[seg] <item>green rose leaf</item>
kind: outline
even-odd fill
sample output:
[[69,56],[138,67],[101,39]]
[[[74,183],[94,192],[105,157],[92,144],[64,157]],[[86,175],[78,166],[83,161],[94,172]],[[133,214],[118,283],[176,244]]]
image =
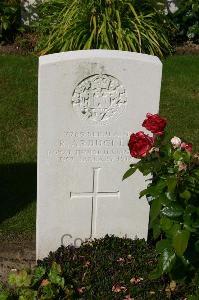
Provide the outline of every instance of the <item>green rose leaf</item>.
[[124,180],[134,174],[137,169],[137,167],[132,167],[123,175],[123,179],[121,180]]
[[178,230],[173,237],[173,243],[172,243],[174,248],[177,255],[182,256],[187,248],[188,243],[190,235],[190,232],[188,230],[184,229],[185,230]]
[[171,249],[171,241],[167,239],[163,239],[165,240],[158,241],[156,244],[156,248],[157,252],[161,254],[165,249]]
[[139,171],[145,176],[151,173],[152,169],[153,169],[152,166],[152,162],[148,163],[145,162],[144,164],[139,164],[138,167]]
[[193,226],[193,228],[198,230],[199,228],[199,223],[197,219],[196,223],[195,221],[192,226]]
[[190,160],[191,154],[187,151],[176,150],[173,155],[173,158],[177,161],[185,161],[183,162],[188,163]]
[[160,220],[160,225],[162,230],[164,231],[168,231],[172,227],[173,223],[170,219],[166,217],[162,217]]
[[197,253],[198,252],[199,254],[199,239],[197,242],[196,240],[194,247]]
[[177,161],[183,160],[183,152],[182,154],[181,150],[176,150],[173,154],[173,158]]
[[187,202],[191,197],[191,193],[187,190],[183,191],[185,192],[180,193],[180,197],[186,200]]
[[190,207],[192,206],[187,206],[184,214],[183,221],[184,229],[186,229],[191,232],[195,232],[197,231],[194,227],[193,229],[194,223],[194,219],[196,218],[193,218],[193,213],[195,212],[194,208]]
[[196,229],[193,228],[194,222],[190,213],[186,213],[186,212],[185,210],[184,219],[184,228],[187,230],[191,232],[196,232]]
[[164,151],[167,157],[168,155],[170,157],[172,154],[172,150],[173,150],[170,145],[166,145],[162,148],[164,148]]
[[176,258],[176,254],[170,249],[166,249],[168,248],[164,249],[160,257],[159,262],[157,267],[154,271],[149,274],[149,278],[152,279],[156,279],[158,278],[165,273],[170,271],[175,263]]
[[193,173],[195,174],[193,175],[197,175],[195,176],[199,178],[199,169],[195,169]]
[[181,225],[177,223],[173,223],[172,227],[170,229],[167,233],[167,237],[168,236],[173,239],[173,238],[176,234],[178,231],[179,230],[181,230]]
[[163,194],[159,195],[159,197],[161,200],[162,205],[165,206],[169,206],[170,205],[170,201],[166,194]]
[[146,189],[145,189],[141,191],[139,195],[139,198],[141,198],[146,195],[148,190]]
[[198,300],[198,296],[190,295],[189,297],[188,295],[188,300]]
[[183,214],[184,211],[182,207],[178,205],[174,205],[173,203],[173,205],[169,207],[165,207],[161,210],[162,214],[170,218],[174,218],[179,217]]
[[171,176],[167,178],[167,184],[169,193],[173,193],[175,190],[177,183],[177,178],[175,176]]
[[170,249],[165,248],[161,256],[160,261],[162,264],[162,269],[163,273],[168,272],[171,270],[175,262],[176,258],[176,254]]
[[151,222],[152,222],[156,219],[160,212],[162,205],[161,199],[159,198],[155,198],[157,199],[152,200],[152,202],[150,210],[150,214]]
[[164,193],[164,190],[167,185],[165,181],[161,179],[162,180],[160,180],[154,185],[150,185],[146,188],[148,189],[143,190],[140,194],[142,196],[146,194],[147,194],[153,197],[158,197],[158,199],[160,195]]
[[153,238],[156,239],[159,237],[161,232],[159,223],[157,221],[156,223],[157,218],[154,223],[153,221],[152,225],[151,223],[150,226],[152,228],[153,232]]
[[155,280],[161,277],[162,273],[162,271],[160,267],[158,266],[157,268],[150,273],[148,277],[149,277],[150,280]]

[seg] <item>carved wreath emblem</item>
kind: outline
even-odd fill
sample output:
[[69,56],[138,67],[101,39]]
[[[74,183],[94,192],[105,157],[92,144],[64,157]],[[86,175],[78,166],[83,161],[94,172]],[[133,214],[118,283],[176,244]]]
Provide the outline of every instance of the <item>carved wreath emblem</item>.
[[74,109],[82,119],[102,123],[108,120],[113,117],[118,117],[119,115],[124,109],[126,105],[127,101],[126,93],[124,88],[120,81],[112,76],[105,74],[97,74],[89,77],[80,82],[76,87],[73,94],[72,99],[72,104]]

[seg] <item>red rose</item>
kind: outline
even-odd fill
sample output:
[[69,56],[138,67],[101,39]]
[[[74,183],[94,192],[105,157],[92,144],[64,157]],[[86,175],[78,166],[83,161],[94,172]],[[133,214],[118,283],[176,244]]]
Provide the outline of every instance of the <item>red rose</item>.
[[156,135],[163,135],[164,133],[164,128],[165,128],[167,123],[165,118],[160,117],[158,114],[155,114],[153,115],[149,113],[147,113],[146,117],[148,118],[146,119],[145,119],[142,125],[144,127],[148,130]]
[[184,150],[186,150],[188,152],[192,152],[193,145],[191,143],[187,143],[183,142],[181,145],[181,149]]
[[141,158],[146,156],[149,152],[153,146],[154,142],[154,139],[151,137],[145,134],[143,133],[145,132],[140,131],[130,136],[130,139],[128,144],[131,156],[137,158]]

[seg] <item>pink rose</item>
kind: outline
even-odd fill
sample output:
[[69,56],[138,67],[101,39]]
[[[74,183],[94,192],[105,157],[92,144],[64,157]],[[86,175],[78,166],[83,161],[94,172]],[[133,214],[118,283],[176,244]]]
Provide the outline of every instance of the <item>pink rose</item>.
[[179,148],[181,145],[181,139],[178,137],[174,136],[171,140],[171,144],[172,144],[174,149]]
[[188,152],[192,152],[193,145],[191,143],[187,143],[183,142],[181,145],[181,149],[187,151]]

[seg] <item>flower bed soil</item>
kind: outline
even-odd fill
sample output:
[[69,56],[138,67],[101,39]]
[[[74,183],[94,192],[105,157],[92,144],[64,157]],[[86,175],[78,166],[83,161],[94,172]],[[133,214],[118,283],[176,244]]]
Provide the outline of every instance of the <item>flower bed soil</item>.
[[176,49],[176,54],[182,55],[183,54],[192,54],[192,55],[194,54],[199,55],[199,44],[194,44],[190,42],[188,42],[180,46],[177,46]]
[[35,264],[36,263],[35,258],[35,237],[13,236],[1,236],[0,234],[0,282],[6,282],[7,276],[10,271],[10,270],[15,269],[19,270],[25,267],[32,268]]
[[24,55],[28,53],[24,50],[23,50],[20,48],[14,43],[12,44],[0,45],[0,54],[17,54],[22,55],[20,54]]
[[[20,47],[20,43],[18,42],[11,43],[13,44],[0,45],[0,54],[13,54],[26,55],[30,53],[33,53],[33,48],[30,52],[30,49],[23,47],[25,48]],[[199,55],[199,44],[194,44],[190,42],[187,42],[182,45],[176,46],[174,53],[181,55],[184,54],[194,54]]]

